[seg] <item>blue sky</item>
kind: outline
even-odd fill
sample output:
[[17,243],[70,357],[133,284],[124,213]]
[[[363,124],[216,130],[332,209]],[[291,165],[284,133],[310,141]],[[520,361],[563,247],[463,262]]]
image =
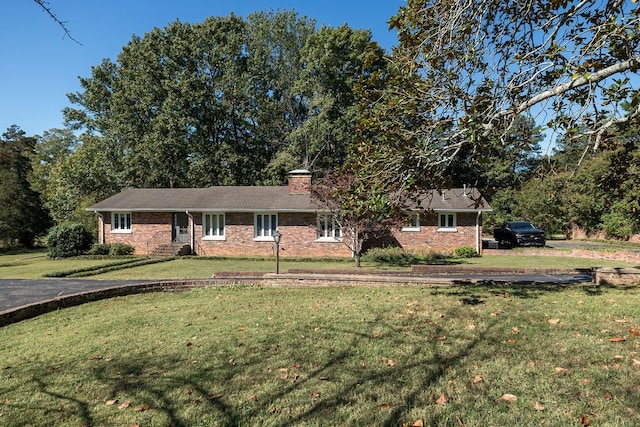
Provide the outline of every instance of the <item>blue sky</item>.
[[29,136],[40,135],[46,130],[64,127],[62,109],[69,105],[66,94],[80,90],[78,77],[89,77],[92,66],[99,65],[104,58],[116,59],[123,46],[127,44],[134,34],[141,36],[156,27],[162,28],[177,19],[183,22],[198,23],[210,16],[228,16],[231,12],[242,17],[256,11],[294,10],[300,15],[315,19],[319,25],[339,26],[346,23],[354,29],[371,29],[374,40],[388,50],[396,44],[397,39],[393,32],[389,32],[387,22],[405,2],[404,0],[385,0],[378,2],[358,0],[279,0],[179,0],[48,0],[48,4],[60,20],[65,22],[71,34],[82,46],[64,36],[63,30],[32,0],[1,0],[0,5],[0,51],[2,55],[0,66],[0,134],[15,123]]

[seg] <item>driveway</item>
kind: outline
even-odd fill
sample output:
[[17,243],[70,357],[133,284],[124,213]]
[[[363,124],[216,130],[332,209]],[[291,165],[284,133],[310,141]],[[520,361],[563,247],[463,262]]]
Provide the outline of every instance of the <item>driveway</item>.
[[60,297],[77,293],[94,291],[139,283],[145,283],[145,281],[126,281],[88,280],[54,279],[31,280],[25,279],[0,279],[0,312],[11,309]]
[[[77,279],[42,279],[38,280],[20,279],[0,279],[0,313],[29,305],[43,302],[75,294],[97,291],[144,283],[148,284],[153,281],[137,280],[117,281]],[[442,279],[443,283],[460,284],[474,282],[490,283],[569,284],[592,282],[592,277],[588,274],[541,274],[503,275],[477,274],[467,274],[427,275]]]

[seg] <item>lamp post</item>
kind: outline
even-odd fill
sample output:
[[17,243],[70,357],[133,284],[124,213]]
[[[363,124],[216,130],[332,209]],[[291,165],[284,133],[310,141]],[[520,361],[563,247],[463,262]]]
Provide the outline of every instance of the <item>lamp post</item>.
[[279,246],[282,235],[277,229],[273,233],[273,238],[275,243],[276,249],[276,274],[279,274]]

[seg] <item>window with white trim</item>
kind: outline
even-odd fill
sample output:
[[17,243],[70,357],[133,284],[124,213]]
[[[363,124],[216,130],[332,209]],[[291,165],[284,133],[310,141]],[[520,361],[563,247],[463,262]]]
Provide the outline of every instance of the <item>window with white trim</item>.
[[438,231],[456,231],[457,222],[456,213],[454,212],[444,212],[439,214],[439,223]]
[[277,228],[278,224],[278,218],[277,214],[260,213],[256,213],[254,221],[254,238],[257,240],[272,240],[273,234]]
[[111,231],[115,233],[130,233],[132,224],[132,216],[130,212],[112,212]]
[[319,214],[317,220],[317,237],[319,241],[339,241],[342,237],[342,233],[341,229],[338,224],[336,224],[334,217],[330,214]]
[[414,212],[413,211],[410,215],[409,219],[409,223],[402,228],[402,231],[420,231],[420,218],[418,213]]
[[225,236],[225,213],[203,213],[203,239],[208,240],[224,240]]

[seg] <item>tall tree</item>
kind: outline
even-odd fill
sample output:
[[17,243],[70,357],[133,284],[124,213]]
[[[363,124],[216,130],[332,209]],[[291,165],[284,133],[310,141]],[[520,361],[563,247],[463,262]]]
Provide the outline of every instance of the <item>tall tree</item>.
[[318,31],[309,36],[301,52],[303,64],[299,78],[295,83],[295,88],[304,106],[305,115],[303,121],[288,135],[288,145],[280,151],[269,166],[287,170],[301,166],[310,170],[331,171],[340,166],[346,157],[347,149],[355,140],[358,118],[356,85],[360,80],[385,67],[381,48],[371,41],[370,31],[354,30],[344,25],[337,28],[324,26]]
[[33,245],[36,237],[44,234],[51,224],[48,214],[42,206],[39,194],[30,187],[29,178],[31,170],[31,159],[37,138],[26,136],[25,132],[14,125],[7,129],[0,140],[0,240],[9,243],[17,242],[22,245],[29,247]]
[[[476,147],[496,138],[504,140],[520,115],[526,113],[557,131],[571,137],[582,131],[591,137],[591,147],[598,147],[604,134],[614,125],[625,123],[640,114],[638,82],[633,76],[640,66],[640,10],[633,2],[614,0],[587,0],[576,2],[549,0],[516,2],[468,0],[460,1],[436,0],[409,0],[389,22],[399,32],[399,43],[389,61],[397,70],[380,88],[379,96],[373,97],[371,107],[388,120],[400,111],[403,117],[413,116],[402,139],[407,155],[419,160],[408,164],[402,157],[386,156],[387,168],[403,170],[409,176],[424,173],[433,177],[435,168],[446,163],[468,145]],[[633,108],[622,109],[625,103]]]
[[200,24],[173,22],[163,29],[156,28],[142,37],[135,37],[123,48],[116,61],[107,60],[92,68],[91,76],[80,80],[83,90],[69,96],[74,107],[65,110],[66,123],[91,135],[92,144],[107,157],[116,157],[117,162],[108,161],[104,166],[118,168],[110,176],[119,180],[115,186],[174,187],[220,185],[281,183],[289,170],[306,165],[322,170],[341,163],[345,155],[344,147],[354,138],[353,126],[355,97],[351,85],[368,72],[366,59],[369,52],[381,49],[370,39],[370,32],[350,30],[346,25],[336,30],[326,27],[316,30],[315,21],[300,17],[293,11],[255,13],[245,19],[235,16],[209,18]]

